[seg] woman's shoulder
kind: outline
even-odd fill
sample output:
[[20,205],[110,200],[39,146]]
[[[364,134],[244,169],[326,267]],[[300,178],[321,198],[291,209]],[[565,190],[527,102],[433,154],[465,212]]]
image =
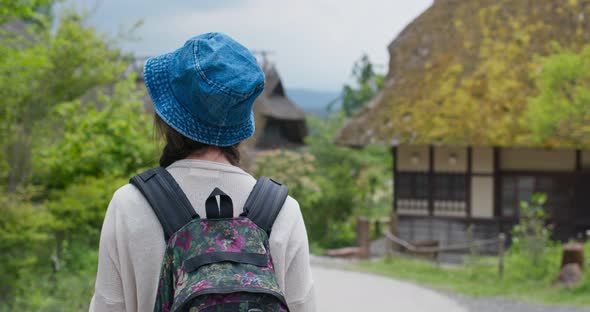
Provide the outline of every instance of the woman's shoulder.
[[299,204],[295,198],[288,196],[282,208],[274,222],[271,237],[271,241],[276,242],[286,242],[294,239],[293,235],[300,236],[298,233],[293,233],[298,231],[298,229],[304,228],[303,218]]
[[298,201],[294,198],[290,196],[289,195],[285,201],[285,202],[281,211],[281,212],[285,212],[286,215],[292,216],[296,216],[301,214],[300,207]]
[[155,216],[148,202],[140,191],[136,187],[131,184],[125,184],[117,189],[114,193],[109,206],[109,209],[115,209],[118,216],[122,216],[126,219],[138,220],[143,219],[153,219]]
[[141,193],[136,187],[131,184],[127,183],[116,190],[113,195],[112,199],[112,203],[121,204],[147,204],[147,202]]

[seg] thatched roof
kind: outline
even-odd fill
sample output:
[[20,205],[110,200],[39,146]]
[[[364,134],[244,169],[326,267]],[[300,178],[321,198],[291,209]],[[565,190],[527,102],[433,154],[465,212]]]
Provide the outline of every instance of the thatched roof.
[[260,100],[262,105],[260,105],[260,113],[266,116],[271,117],[278,119],[285,120],[304,120],[305,116],[302,110],[293,103],[288,97],[272,95],[268,97],[262,97]]
[[264,91],[257,99],[254,105],[254,109],[256,122],[256,131],[253,137],[248,141],[255,142],[253,146],[258,149],[277,148],[287,148],[298,147],[303,145],[304,138],[307,134],[307,129],[304,111],[288,98],[283,87],[282,82],[275,66],[263,59],[261,66],[264,71],[266,79]]
[[274,65],[265,62],[261,65],[264,71],[266,77],[265,88],[262,95],[257,100],[259,103],[255,106],[259,111],[259,113],[267,117],[284,120],[305,120],[305,112],[286,96],[280,77]]
[[590,42],[590,0],[480,0],[476,1],[436,0],[433,5],[407,27],[389,46],[390,60],[388,76],[384,90],[345,125],[336,138],[336,142],[347,145],[360,146],[371,144],[390,144],[393,140],[400,143],[429,144],[437,143],[487,145],[529,145],[526,123],[521,122],[529,97],[536,94],[536,87],[529,77],[538,68],[536,55],[547,55],[556,51],[555,42],[567,49],[578,50],[586,43]]

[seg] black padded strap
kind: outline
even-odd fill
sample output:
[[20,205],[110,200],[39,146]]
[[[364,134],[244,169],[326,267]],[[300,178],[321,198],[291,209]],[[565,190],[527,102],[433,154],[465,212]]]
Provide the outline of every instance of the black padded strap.
[[[209,196],[206,201],[206,211],[207,219],[232,218],[233,216],[233,204],[231,198],[225,193],[218,188],[215,188]],[[221,197],[219,201],[220,205],[218,206],[216,198],[217,196]]]
[[280,183],[265,177],[260,177],[253,189],[244,206],[244,211],[241,215],[247,217],[260,227],[266,231],[269,237],[271,232],[273,224],[281,209],[288,195],[288,188]]
[[130,183],[139,189],[151,206],[159,220],[163,228],[166,241],[177,231],[183,226],[195,218],[199,218],[199,216],[195,211],[184,193],[174,179],[166,169],[162,167],[157,167],[148,170],[130,179]]

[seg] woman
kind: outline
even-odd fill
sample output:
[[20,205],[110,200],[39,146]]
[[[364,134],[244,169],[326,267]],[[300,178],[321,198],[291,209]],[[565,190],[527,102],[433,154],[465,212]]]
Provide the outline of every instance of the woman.
[[[191,39],[180,49],[148,60],[144,68],[145,84],[154,103],[156,123],[166,142],[159,162],[174,178],[198,214],[202,218],[206,217],[205,202],[214,187],[219,187],[233,200],[234,217],[241,214],[245,202],[256,181],[253,177],[238,167],[239,159],[238,144],[254,134],[253,102],[264,88],[264,75],[255,58],[247,49],[227,36],[219,33],[208,33]],[[135,186],[127,184],[116,191],[107,209],[100,239],[99,260],[95,291],[89,311],[153,311],[161,266],[166,246],[162,227],[147,201]],[[275,221],[269,241],[277,279],[290,311],[316,311],[306,231],[298,202],[289,196]]]

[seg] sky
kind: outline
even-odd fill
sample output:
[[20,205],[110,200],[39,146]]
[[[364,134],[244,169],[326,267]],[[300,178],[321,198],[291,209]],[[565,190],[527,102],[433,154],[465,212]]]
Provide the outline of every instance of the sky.
[[352,66],[364,53],[368,54],[373,63],[379,65],[378,70],[386,74],[389,57],[387,46],[405,26],[432,4],[432,0],[137,0],[69,0],[65,6],[88,11],[87,23],[112,36],[116,36],[123,30],[130,29],[137,21],[143,21],[143,25],[134,32],[134,39],[119,40],[119,45],[123,50],[132,52],[141,57],[147,57],[175,50],[183,45],[186,40],[198,34],[215,31],[226,33],[250,49],[269,51],[269,58],[276,66],[287,89],[307,89],[327,91],[339,91],[344,83],[350,83]]

